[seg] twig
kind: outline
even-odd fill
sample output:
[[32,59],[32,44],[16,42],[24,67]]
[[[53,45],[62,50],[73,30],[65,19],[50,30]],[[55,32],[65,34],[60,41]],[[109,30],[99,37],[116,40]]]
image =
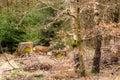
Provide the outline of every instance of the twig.
[[36,7],[32,7],[34,8],[29,12],[27,10],[25,13],[23,17],[21,18],[23,19],[19,19],[21,20],[17,23],[19,24],[16,24],[16,28],[18,29],[18,28],[22,23],[25,17],[31,12],[35,10],[34,9],[40,4],[38,3],[34,6]]
[[[43,28],[45,28],[45,29],[49,27],[58,20],[60,20],[58,19],[62,17],[61,16],[65,14],[67,11],[68,10],[64,10],[56,16],[54,17],[53,21],[49,23],[46,25],[42,25]],[[41,30],[41,27],[40,28]],[[43,27],[43,26],[44,26],[44,27]]]
[[22,23],[24,19],[27,15],[28,12],[25,12],[24,17],[23,15],[22,20],[21,18],[18,24],[16,24],[16,28],[18,29],[18,28]]
[[61,11],[60,10],[50,5],[46,2],[42,0],[38,0],[38,2],[39,2],[46,5],[46,6],[50,7],[55,10],[57,11]]
[[5,52],[4,54],[3,51],[2,46],[0,41],[0,49],[2,52],[7,61],[12,68],[15,69],[15,68],[9,61],[6,55],[5,56]]
[[14,69],[16,68],[9,62],[9,61],[5,53],[3,53],[3,54],[10,66]]

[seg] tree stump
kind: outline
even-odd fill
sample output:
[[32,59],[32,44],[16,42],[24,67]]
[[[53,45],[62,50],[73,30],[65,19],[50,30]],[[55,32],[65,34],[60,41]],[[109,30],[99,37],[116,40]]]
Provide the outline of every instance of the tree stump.
[[18,48],[17,52],[21,55],[21,54],[30,53],[32,52],[33,44],[33,42],[20,42],[18,46]]

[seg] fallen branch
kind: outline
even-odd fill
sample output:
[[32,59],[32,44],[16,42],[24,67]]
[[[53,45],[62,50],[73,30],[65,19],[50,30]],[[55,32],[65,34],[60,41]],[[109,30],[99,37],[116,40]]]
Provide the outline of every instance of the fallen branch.
[[6,60],[13,69],[15,69],[15,67],[10,63],[8,58],[7,57],[5,53],[3,53],[3,54],[6,59]]

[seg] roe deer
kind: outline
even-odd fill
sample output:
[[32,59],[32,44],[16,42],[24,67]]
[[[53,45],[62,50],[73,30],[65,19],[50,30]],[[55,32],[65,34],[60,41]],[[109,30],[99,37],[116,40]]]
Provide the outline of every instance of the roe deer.
[[46,53],[50,51],[54,48],[54,44],[52,43],[51,42],[50,46],[46,47],[48,46],[44,46],[38,45],[33,48],[33,52],[38,53]]

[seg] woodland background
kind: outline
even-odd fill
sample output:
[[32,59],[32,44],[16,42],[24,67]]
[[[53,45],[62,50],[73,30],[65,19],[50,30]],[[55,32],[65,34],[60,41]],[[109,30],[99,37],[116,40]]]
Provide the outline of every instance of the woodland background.
[[[110,69],[114,67],[113,66],[111,67],[108,63],[112,61],[113,58],[110,57],[118,57],[118,61],[114,61],[112,62],[117,62],[119,63],[120,51],[120,0],[0,0],[0,53],[12,53],[12,54],[16,52],[18,48],[18,44],[21,42],[28,42],[30,41],[34,43],[33,46],[40,45],[49,47],[51,41],[55,43],[53,44],[55,45],[53,50],[63,50],[67,52],[65,53],[72,55],[71,51],[75,52],[74,51],[77,45],[80,49],[81,47],[80,51],[82,51],[82,55],[84,59],[80,63],[80,64],[84,62],[86,67],[82,66],[83,67],[89,72],[90,66],[94,65],[94,60],[92,60],[93,56],[95,57],[94,54],[95,53],[100,49],[100,53],[102,53],[103,54],[98,57],[102,57],[101,62],[103,61],[104,66],[106,71],[106,65],[108,66],[109,65]],[[81,42],[80,46],[75,43],[74,37],[76,33],[78,37],[81,36]],[[73,27],[78,23],[75,22],[79,21],[78,26],[80,25],[80,28]],[[88,78],[88,80],[100,80],[95,78]],[[74,12],[75,9],[79,9],[78,14]],[[120,63],[119,65],[118,63],[116,68],[120,70]],[[102,39],[99,40],[98,35],[102,36]],[[115,76],[116,78],[116,75],[120,74],[118,71]],[[113,75],[114,72],[109,73]],[[90,63],[89,61],[89,57],[91,61]],[[78,17],[76,18],[74,20],[74,17]],[[105,80],[110,80],[109,78]],[[99,47],[99,43],[101,43],[100,45]],[[98,63],[99,65],[99,61],[97,61]],[[15,72],[14,70],[15,74],[18,74]],[[54,79],[50,79],[48,80],[52,80]],[[13,79],[17,80],[16,78]],[[75,30],[78,29],[78,31]],[[87,65],[90,64],[89,66]],[[72,79],[71,77],[70,80]],[[99,79],[102,80],[104,79]]]

